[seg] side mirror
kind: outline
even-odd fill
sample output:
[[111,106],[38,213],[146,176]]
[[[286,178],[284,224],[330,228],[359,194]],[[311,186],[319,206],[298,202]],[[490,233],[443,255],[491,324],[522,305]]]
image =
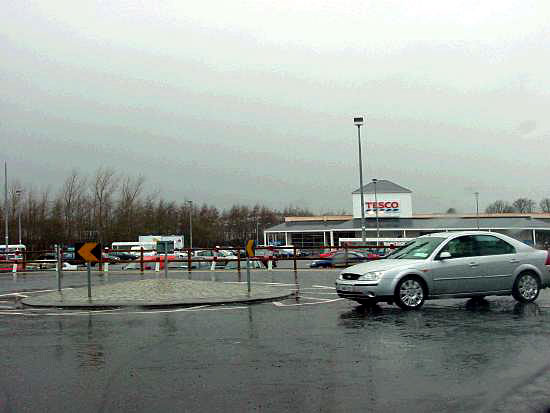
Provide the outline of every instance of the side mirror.
[[439,258],[442,259],[447,259],[452,257],[452,255],[447,251],[443,251],[445,252],[440,253]]

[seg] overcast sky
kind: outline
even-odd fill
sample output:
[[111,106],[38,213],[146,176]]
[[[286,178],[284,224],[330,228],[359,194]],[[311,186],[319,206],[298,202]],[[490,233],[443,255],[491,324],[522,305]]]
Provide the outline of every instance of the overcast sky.
[[0,152],[8,162],[9,174],[26,185],[57,188],[74,167],[88,175],[104,164],[130,175],[144,174],[149,190],[161,188],[164,198],[209,203],[219,207],[260,202],[277,208],[292,204],[318,211],[352,209],[351,192],[359,187],[357,133],[351,118],[360,112],[368,116],[363,135],[364,179],[389,179],[412,190],[414,212],[434,212],[453,207],[468,213],[475,207],[474,192],[479,190],[481,207],[494,200],[527,196],[537,200],[550,196],[550,5],[549,1],[320,1],[260,0],[238,1],[42,1],[4,0],[0,17]]

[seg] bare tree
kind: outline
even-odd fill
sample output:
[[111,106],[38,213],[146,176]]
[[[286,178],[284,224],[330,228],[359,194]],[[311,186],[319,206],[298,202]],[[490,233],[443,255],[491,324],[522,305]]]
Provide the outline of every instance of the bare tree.
[[535,203],[536,202],[531,199],[525,198],[517,198],[513,203],[513,205],[516,211],[520,213],[533,213],[536,205]]
[[550,198],[545,198],[540,201],[539,206],[542,212],[549,213],[550,213]]
[[495,214],[502,213],[509,213],[514,212],[514,208],[512,205],[505,201],[501,200],[498,200],[486,207],[486,213],[491,213]]
[[92,184],[92,189],[94,197],[94,219],[98,233],[100,243],[103,243],[105,235],[105,230],[106,222],[110,217],[112,210],[112,204],[113,196],[118,186],[118,179],[115,172],[112,168],[104,167],[100,167],[96,172]]
[[78,171],[73,170],[62,186],[61,195],[63,203],[63,211],[65,223],[65,227],[68,240],[74,239],[77,235],[76,227],[77,219],[77,212],[81,217],[83,212],[81,208],[85,197],[86,183],[86,178],[79,175]]
[[120,197],[118,205],[118,211],[119,219],[121,222],[124,236],[130,237],[132,234],[133,219],[136,214],[137,205],[143,190],[145,179],[141,174],[136,179],[128,176],[123,179],[120,188]]

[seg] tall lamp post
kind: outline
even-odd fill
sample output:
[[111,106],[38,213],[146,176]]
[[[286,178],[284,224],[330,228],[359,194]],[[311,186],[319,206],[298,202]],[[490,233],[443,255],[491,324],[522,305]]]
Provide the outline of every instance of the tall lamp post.
[[376,222],[377,234],[377,240],[376,244],[378,247],[379,243],[379,215],[378,211],[377,192],[377,179],[372,179],[372,181],[374,185],[375,205]]
[[475,195],[476,205],[476,215],[477,227],[478,231],[480,229],[479,218],[479,192],[475,192],[474,195]]
[[365,217],[364,206],[363,178],[362,169],[362,159],[361,140],[360,129],[364,122],[364,116],[359,116],[354,118],[354,123],[357,127],[358,135],[359,164],[360,186],[360,191],[361,213],[361,232],[362,242],[365,243],[366,239]]
[[4,193],[5,197],[4,202],[4,207],[5,229],[5,258],[6,260],[8,256],[9,244],[9,238],[8,209],[8,191],[7,187],[8,183],[7,174],[7,161],[5,161],[5,189]]
[[190,200],[186,202],[189,204],[189,242],[191,250],[193,248],[192,231],[192,216],[193,202],[194,201]]
[[21,246],[22,242],[22,238],[21,219],[21,210],[20,201],[23,190],[21,189],[17,189],[15,193],[16,193],[17,201],[18,222],[18,227],[19,243]]

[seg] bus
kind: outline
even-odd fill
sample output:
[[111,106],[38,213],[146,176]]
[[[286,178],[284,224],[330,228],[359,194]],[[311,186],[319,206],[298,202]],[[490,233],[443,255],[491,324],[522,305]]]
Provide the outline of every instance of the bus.
[[6,254],[6,245],[3,243],[0,247],[0,259],[9,260],[22,260],[24,253],[26,250],[26,246],[22,244],[8,244],[7,257]]
[[143,242],[135,241],[133,242],[113,242],[111,246],[113,252],[120,251],[129,251],[136,256],[140,255],[141,248],[146,251],[145,255],[150,255],[152,251],[150,250],[154,250],[157,244],[153,242]]

